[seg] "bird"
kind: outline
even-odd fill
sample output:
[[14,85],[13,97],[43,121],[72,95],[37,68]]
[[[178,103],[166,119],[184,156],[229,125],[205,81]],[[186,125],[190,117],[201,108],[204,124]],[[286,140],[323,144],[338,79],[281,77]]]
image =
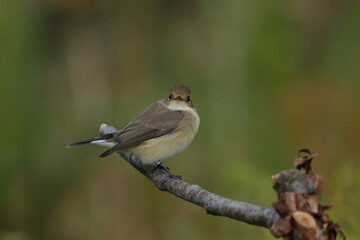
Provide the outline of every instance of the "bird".
[[107,151],[103,152],[99,157],[103,158],[115,152],[126,152],[136,156],[143,164],[156,166],[160,165],[168,172],[170,176],[174,176],[162,162],[166,159],[170,158],[184,151],[191,143],[198,131],[200,123],[200,119],[190,95],[191,91],[189,87],[181,84],[172,86],[168,96],[151,104],[137,114],[125,127],[118,131],[90,139],[76,142],[67,145],[67,147],[72,147],[92,144],[109,147]]

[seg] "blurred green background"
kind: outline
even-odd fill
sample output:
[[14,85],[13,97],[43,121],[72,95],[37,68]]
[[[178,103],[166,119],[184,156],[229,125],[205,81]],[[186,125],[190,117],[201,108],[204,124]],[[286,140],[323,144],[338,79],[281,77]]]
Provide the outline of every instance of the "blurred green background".
[[192,89],[192,98],[202,119],[197,137],[185,152],[166,162],[173,173],[183,175],[184,180],[230,198],[268,206],[277,200],[272,188],[271,175],[293,167],[293,159],[298,149],[307,147],[319,153],[314,163],[315,170],[324,175],[326,185],[322,199],[322,204],[335,204],[336,208],[329,213],[342,227],[349,239],[359,239],[360,211],[360,177],[358,173],[360,152],[360,30],[360,1],[351,0],[339,1],[234,1],[166,0],[149,1],[31,0],[27,1],[1,0],[0,5],[0,111],[1,115],[0,196],[0,239],[12,240],[57,239],[273,239],[268,230],[225,218],[206,215],[203,209],[156,189],[151,183],[117,155],[101,159],[97,157],[104,149],[97,146],[66,149],[65,145],[71,142],[96,136],[102,122],[121,128],[140,110],[150,103],[168,95],[169,88],[176,83],[188,84]]

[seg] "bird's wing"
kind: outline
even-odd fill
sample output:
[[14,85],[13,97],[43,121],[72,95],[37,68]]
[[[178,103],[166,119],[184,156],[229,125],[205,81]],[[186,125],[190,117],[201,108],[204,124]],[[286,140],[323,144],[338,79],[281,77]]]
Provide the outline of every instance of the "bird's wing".
[[136,146],[147,140],[163,136],[164,135],[175,132],[178,128],[181,121],[185,117],[181,111],[172,111],[165,107],[162,103],[158,101],[150,105],[136,116],[127,126],[118,132],[114,136],[113,141],[117,143],[114,147],[101,154],[100,157],[104,157],[114,152],[124,149]]

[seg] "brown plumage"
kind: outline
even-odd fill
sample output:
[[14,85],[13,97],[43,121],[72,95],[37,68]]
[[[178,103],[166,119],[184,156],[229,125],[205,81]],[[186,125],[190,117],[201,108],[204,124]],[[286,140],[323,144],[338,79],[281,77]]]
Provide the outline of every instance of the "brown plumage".
[[179,111],[170,111],[159,101],[150,105],[138,114],[134,118],[126,127],[119,131],[114,134],[112,141],[117,143],[115,146],[101,154],[100,157],[104,157],[114,152],[124,149],[130,148],[138,145],[147,140],[160,137],[166,134],[173,133],[178,126],[179,122],[184,118],[184,114]]
[[82,145],[91,143],[94,144],[111,146],[111,148],[100,155],[100,157],[105,157],[112,153],[120,151],[133,153],[148,163],[159,161],[172,156],[184,150],[190,143],[197,132],[199,125],[199,118],[194,107],[193,103],[190,98],[190,90],[187,86],[181,85],[176,85],[171,88],[170,95],[164,99],[153,103],[139,113],[122,129],[112,134],[105,135],[105,136],[75,143],[68,145],[69,147]]

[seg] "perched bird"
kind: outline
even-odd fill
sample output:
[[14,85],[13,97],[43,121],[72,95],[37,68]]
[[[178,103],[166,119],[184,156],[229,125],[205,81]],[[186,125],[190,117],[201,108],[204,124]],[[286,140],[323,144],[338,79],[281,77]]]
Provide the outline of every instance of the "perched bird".
[[144,164],[160,165],[165,168],[171,176],[173,176],[162,163],[162,161],[184,151],[189,145],[197,133],[200,124],[200,120],[190,96],[190,88],[183,85],[176,85],[171,88],[170,95],[164,99],[154,102],[139,113],[122,129],[118,131],[88,140],[76,142],[66,146],[68,147],[79,146],[89,144],[94,144],[109,147],[111,148],[100,155],[100,157],[105,157],[115,152],[127,152],[134,155]]

